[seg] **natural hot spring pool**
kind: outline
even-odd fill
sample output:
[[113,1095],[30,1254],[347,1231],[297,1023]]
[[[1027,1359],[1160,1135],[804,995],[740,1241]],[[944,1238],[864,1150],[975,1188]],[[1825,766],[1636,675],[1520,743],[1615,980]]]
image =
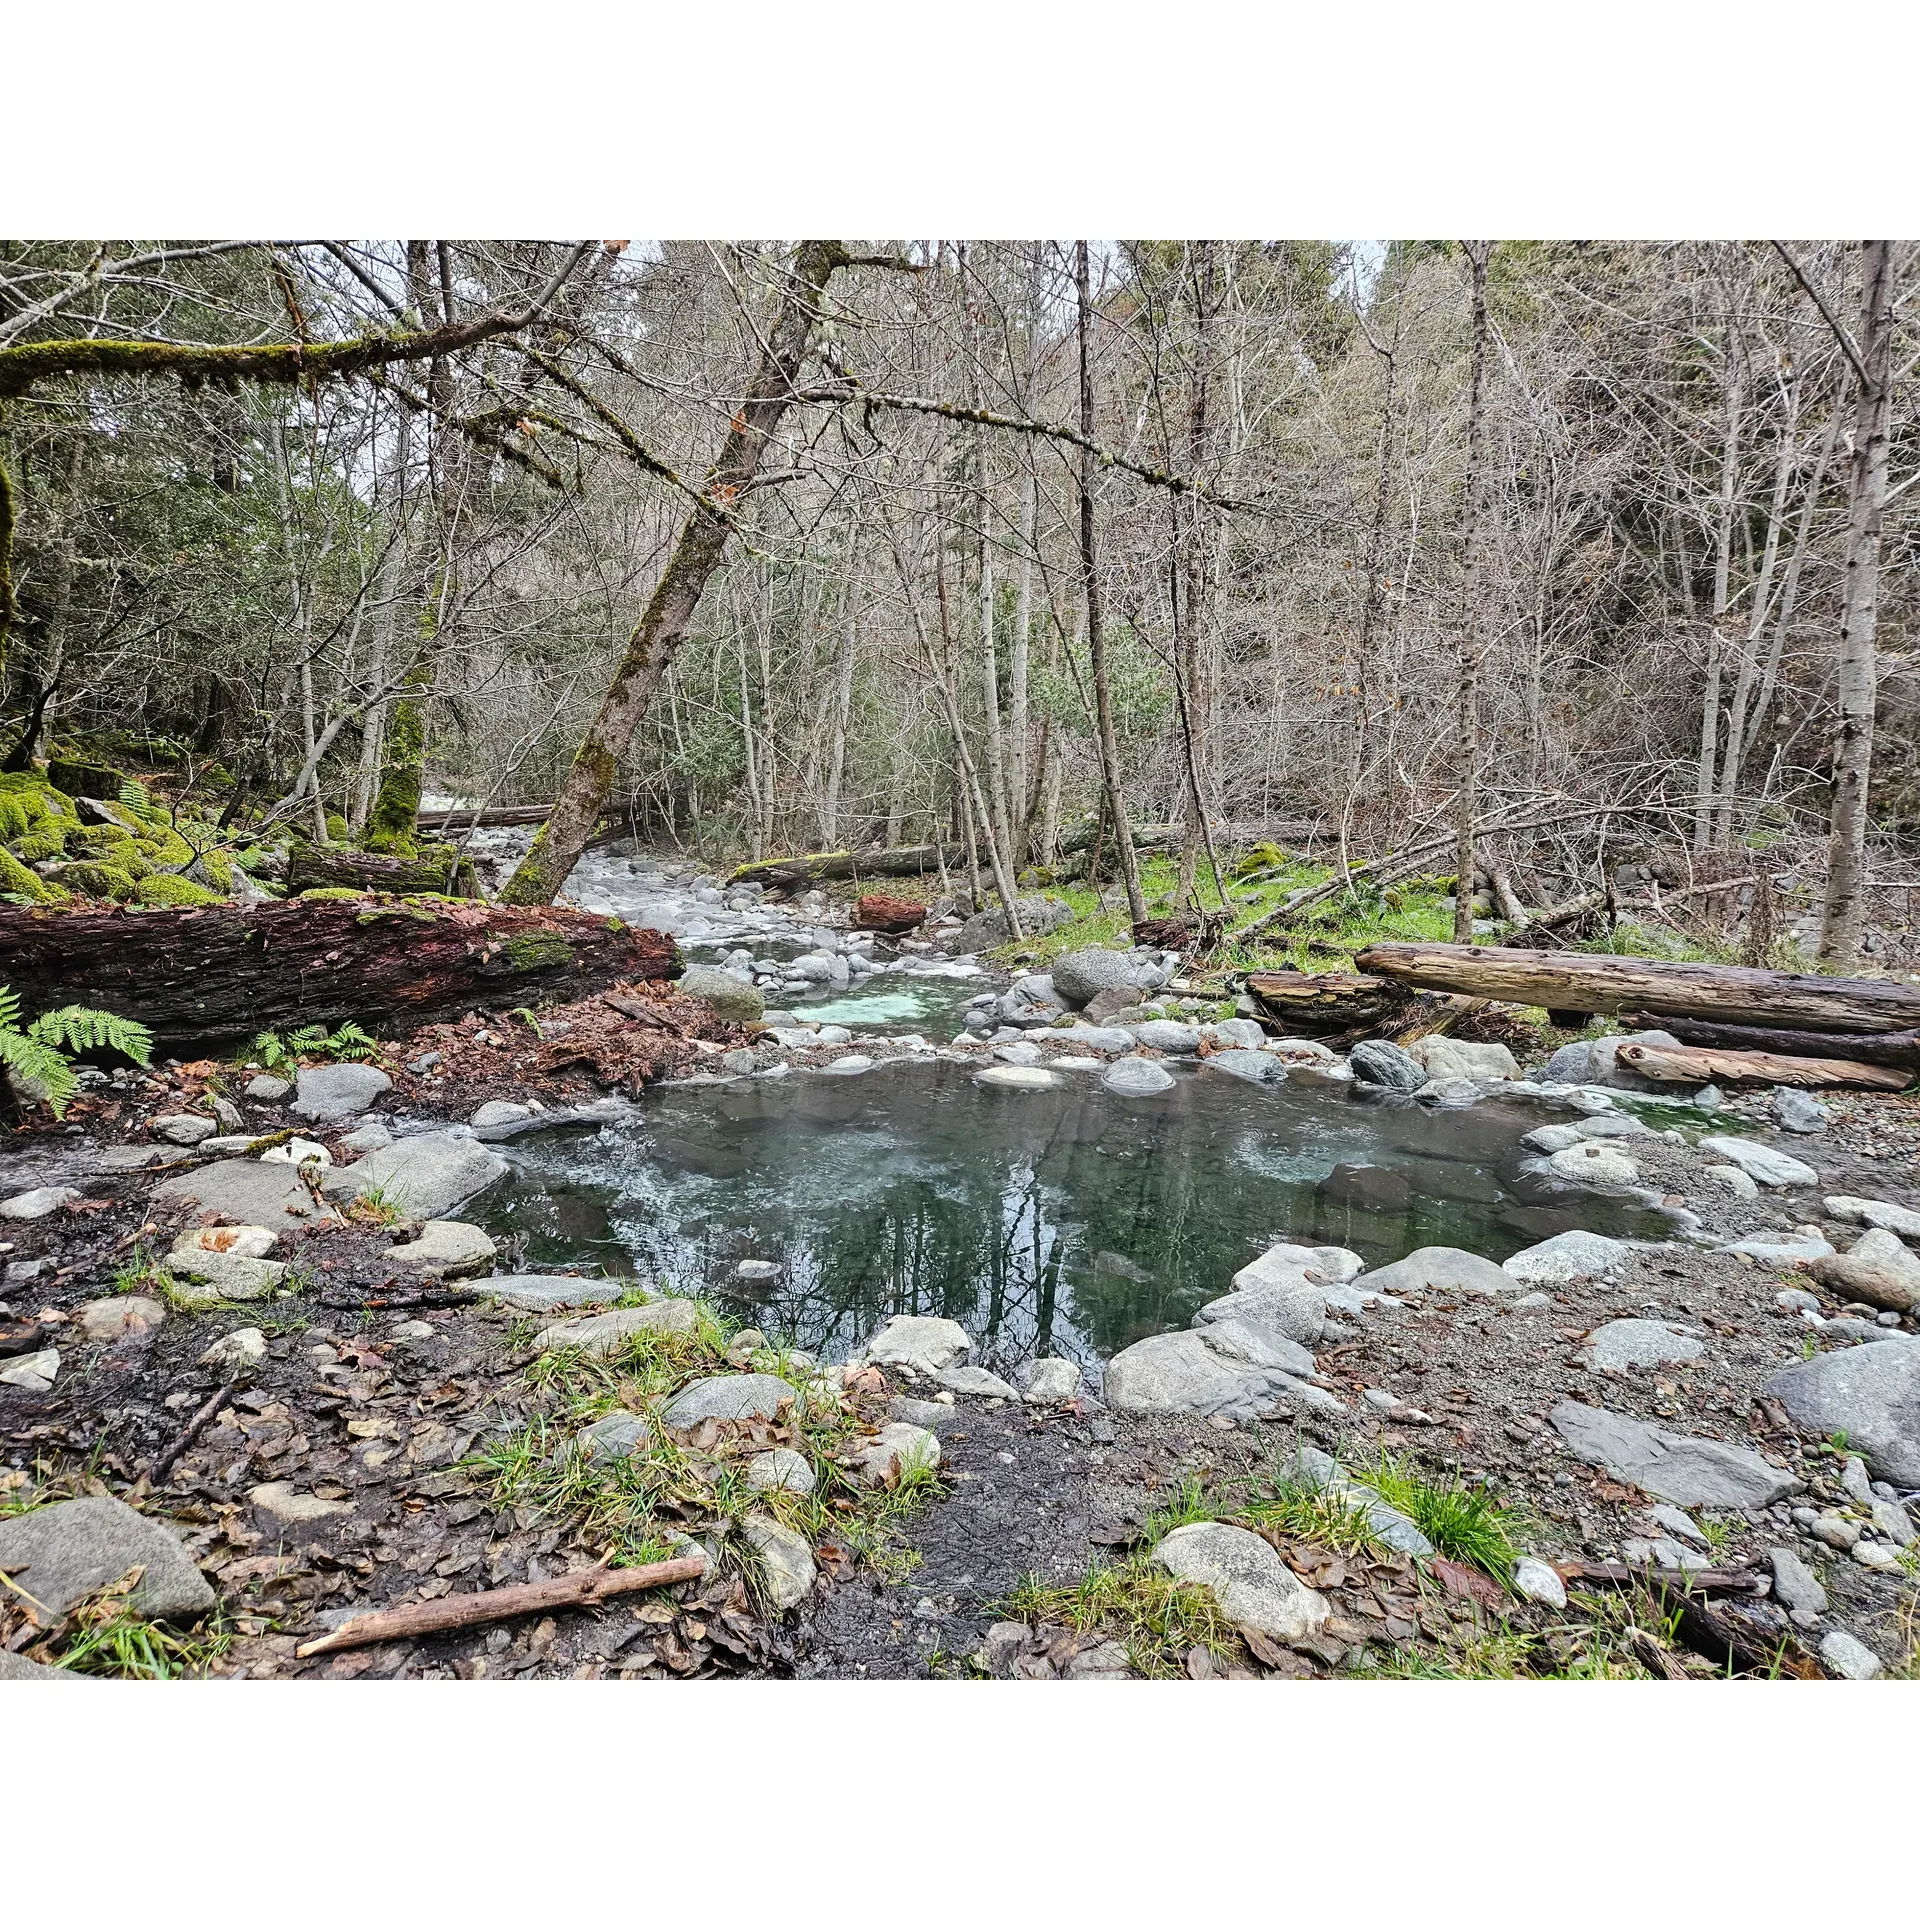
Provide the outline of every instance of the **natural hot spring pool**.
[[[1452,1113],[1380,1102],[1297,1076],[1272,1089],[1183,1069],[1172,1092],[1142,1101],[1105,1093],[1093,1075],[1046,1093],[977,1089],[966,1065],[903,1061],[854,1077],[797,1073],[772,1080],[650,1091],[629,1124],[531,1135],[502,1148],[515,1170],[469,1210],[493,1234],[525,1234],[529,1265],[579,1265],[704,1293],[773,1336],[838,1357],[893,1312],[938,1313],[959,1320],[1004,1361],[1052,1351],[1086,1361],[1188,1320],[1254,1253],[1281,1236],[1352,1245],[1375,1267],[1424,1244],[1457,1244],[1498,1258],[1569,1227],[1643,1238],[1664,1237],[1666,1218],[1625,1199],[1579,1194],[1521,1170],[1520,1135],[1547,1117],[1536,1101],[1495,1099]],[[780,1263],[778,1279],[746,1285],[734,1275],[743,1258]]]

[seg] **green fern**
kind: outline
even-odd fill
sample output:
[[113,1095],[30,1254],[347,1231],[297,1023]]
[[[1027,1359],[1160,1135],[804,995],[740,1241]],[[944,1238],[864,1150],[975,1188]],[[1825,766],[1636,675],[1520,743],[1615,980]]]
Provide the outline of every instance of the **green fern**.
[[356,1024],[347,1021],[330,1035],[325,1025],[311,1024],[284,1035],[268,1030],[255,1035],[250,1055],[271,1073],[285,1074],[297,1069],[303,1061],[317,1059],[333,1061],[380,1058],[379,1044]]
[[55,1118],[62,1118],[78,1084],[69,1055],[78,1055],[92,1048],[111,1048],[144,1067],[151,1060],[152,1034],[143,1024],[98,1010],[72,1005],[40,1015],[23,1031],[19,1026],[20,1004],[16,991],[0,984],[0,1064],[20,1080],[38,1084]]

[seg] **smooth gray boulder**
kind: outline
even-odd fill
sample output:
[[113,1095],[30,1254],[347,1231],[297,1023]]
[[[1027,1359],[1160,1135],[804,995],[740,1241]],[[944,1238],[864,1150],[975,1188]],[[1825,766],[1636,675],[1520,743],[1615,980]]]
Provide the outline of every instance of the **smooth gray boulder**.
[[1287,1567],[1271,1544],[1248,1529],[1203,1521],[1173,1530],[1154,1551],[1152,1559],[1180,1582],[1207,1587],[1214,1595],[1225,1617],[1235,1625],[1284,1642],[1313,1636],[1327,1620],[1332,1609],[1323,1597],[1305,1585]]
[[378,1187],[387,1200],[410,1216],[424,1219],[450,1213],[507,1173],[509,1164],[476,1140],[443,1132],[412,1136],[362,1158],[351,1167],[328,1178],[326,1191],[363,1193]]
[[731,1421],[777,1417],[796,1397],[794,1386],[774,1375],[751,1373],[715,1376],[690,1383],[662,1408],[662,1418],[669,1427],[689,1429],[708,1419]]
[[1802,1489],[1802,1480],[1771,1465],[1754,1450],[1681,1433],[1574,1401],[1565,1401],[1553,1407],[1548,1418],[1577,1458],[1605,1469],[1616,1479],[1684,1507],[1759,1509]]
[[1183,1056],[1198,1053],[1201,1030],[1189,1022],[1161,1018],[1135,1023],[1128,1028],[1138,1045],[1161,1052]]
[[538,1274],[513,1274],[457,1282],[458,1290],[497,1299],[509,1306],[531,1313],[607,1304],[617,1300],[626,1289],[619,1283],[585,1276]]
[[676,984],[682,993],[705,1002],[721,1020],[742,1024],[759,1020],[765,1011],[765,997],[758,988],[743,981],[734,973],[713,966],[694,966],[686,969]]
[[345,1062],[298,1070],[294,1111],[311,1121],[333,1121],[361,1114],[394,1085],[389,1076],[377,1068],[363,1063]]
[[219,1130],[218,1121],[208,1116],[179,1113],[156,1117],[151,1123],[151,1132],[179,1147],[192,1147],[214,1136]]
[[1611,1275],[1624,1264],[1631,1250],[1625,1242],[1582,1230],[1569,1230],[1523,1250],[1502,1262],[1502,1271],[1511,1278],[1535,1286],[1561,1286],[1580,1279]]
[[1775,1374],[1761,1386],[1761,1396],[1777,1400],[1801,1431],[1826,1436],[1845,1433],[1849,1447],[1865,1454],[1878,1477],[1904,1488],[1920,1487],[1920,1339],[1871,1342],[1829,1352]]
[[192,1618],[208,1612],[215,1604],[215,1593],[173,1531],[112,1497],[93,1496],[40,1507],[0,1523],[0,1566],[50,1614],[63,1614],[89,1593],[123,1578],[135,1565],[145,1569],[129,1600],[134,1612],[155,1619]]
[[1830,1217],[1849,1223],[1863,1224],[1890,1231],[1909,1241],[1920,1241],[1920,1210],[1885,1201],[1844,1195],[1826,1197],[1824,1205]]
[[1717,1251],[1735,1255],[1744,1255],[1757,1264],[1773,1269],[1804,1267],[1833,1255],[1834,1248],[1816,1228],[1788,1228],[1749,1236],[1723,1244]]
[[582,1430],[577,1437],[584,1458],[592,1465],[630,1456],[648,1445],[653,1431],[645,1420],[633,1412],[622,1410],[608,1414]]
[[240,1302],[268,1298],[285,1283],[287,1262],[190,1248],[169,1253],[162,1262],[168,1272],[190,1278],[205,1290],[203,1298]]
[[1230,1285],[1238,1290],[1282,1279],[1303,1279],[1320,1286],[1350,1282],[1366,1269],[1364,1260],[1346,1248],[1278,1241],[1234,1274]]
[[1226,1295],[1203,1304],[1193,1318],[1193,1327],[1200,1328],[1228,1321],[1238,1321],[1257,1330],[1261,1337],[1289,1341],[1305,1347],[1317,1346],[1324,1337],[1327,1308],[1326,1289],[1299,1275],[1285,1275],[1234,1288]]
[[1822,1584],[1809,1567],[1790,1548],[1773,1548],[1769,1555],[1775,1600],[1789,1610],[1817,1615],[1827,1610],[1829,1598]]
[[932,1377],[941,1389],[964,1396],[1009,1402],[1019,1399],[1020,1393],[1007,1382],[986,1369],[971,1364],[942,1369]]
[[1826,1131],[1830,1118],[1829,1110],[1809,1093],[1798,1088],[1780,1087],[1775,1089],[1770,1104],[1775,1123],[1787,1131],[1804,1134]]
[[1217,1022],[1208,1030],[1212,1038],[1229,1048],[1238,1050],[1262,1048],[1267,1036],[1259,1022],[1250,1018],[1234,1017]]
[[479,1140],[496,1143],[542,1125],[542,1116],[537,1116],[529,1106],[517,1102],[490,1100],[475,1109],[468,1122]]
[[1042,1405],[1063,1404],[1078,1395],[1083,1384],[1081,1369],[1071,1360],[1058,1356],[1047,1356],[1031,1361],[1020,1376],[1025,1398],[1030,1403]]
[[337,1146],[352,1154],[365,1154],[392,1145],[395,1137],[388,1128],[377,1122],[368,1122],[338,1139]]
[[1356,1081],[1397,1092],[1412,1093],[1424,1084],[1428,1077],[1427,1071],[1403,1049],[1391,1042],[1379,1040],[1366,1040],[1356,1044],[1349,1052],[1348,1063]]
[[1148,1337],[1114,1355],[1108,1363],[1104,1391],[1107,1404],[1123,1412],[1256,1415],[1269,1409],[1283,1397],[1297,1398],[1324,1410],[1343,1410],[1340,1403],[1324,1390],[1282,1369],[1228,1357],[1210,1346],[1200,1330],[1183,1330]]
[[1549,1563],[1531,1556],[1524,1556],[1516,1560],[1512,1572],[1514,1588],[1525,1596],[1557,1610],[1564,1610],[1567,1602],[1565,1588],[1555,1568]]
[[[1280,1371],[1296,1377],[1316,1377],[1312,1355],[1304,1346],[1261,1320],[1257,1315],[1242,1313],[1201,1324],[1196,1327],[1206,1344],[1222,1357]],[[1244,1305],[1250,1297],[1243,1294],[1228,1296],[1234,1303]]]
[[1103,948],[1085,948],[1056,955],[1049,974],[1054,993],[1069,1006],[1082,1007],[1108,988],[1132,988],[1145,992],[1159,986],[1172,974],[1172,957],[1141,949],[1126,952]]
[[85,1338],[92,1343],[110,1344],[151,1334],[166,1320],[166,1308],[161,1301],[137,1294],[114,1294],[86,1302],[80,1309],[78,1322]]
[[1161,1094],[1171,1089],[1175,1083],[1173,1075],[1156,1062],[1135,1056],[1125,1056],[1115,1061],[1102,1075],[1102,1085],[1107,1091],[1129,1097],[1146,1097]]
[[1852,1251],[1846,1254],[1833,1254],[1807,1263],[1808,1274],[1843,1302],[1866,1302],[1877,1309],[1900,1313],[1911,1312],[1920,1306],[1920,1276],[1878,1259],[1864,1258]]
[[439,1268],[442,1279],[451,1280],[490,1272],[499,1253],[495,1242],[481,1229],[471,1223],[439,1219],[426,1220],[417,1239],[391,1248],[385,1257],[402,1265]]
[[243,1089],[247,1098],[261,1103],[274,1104],[287,1099],[293,1092],[293,1084],[278,1074],[260,1073],[249,1079]]
[[197,1212],[214,1212],[233,1222],[283,1232],[292,1221],[315,1217],[321,1212],[291,1164],[268,1165],[249,1159],[217,1162],[185,1171],[162,1182],[155,1190],[156,1201],[182,1204]]
[[1044,1067],[1020,1064],[1000,1064],[982,1070],[973,1076],[974,1084],[983,1087],[1022,1091],[1044,1091],[1061,1085],[1058,1075]]
[[1819,1653],[1822,1661],[1836,1677],[1846,1680],[1873,1680],[1883,1672],[1883,1664],[1878,1655],[1852,1635],[1836,1630],[1826,1634],[1820,1642]]
[[1752,1139],[1734,1136],[1706,1136],[1699,1143],[1702,1150],[1714,1154],[1744,1171],[1761,1187],[1773,1189],[1814,1188],[1819,1184],[1819,1176],[1813,1168],[1793,1157]]
[[1659,1320],[1630,1318],[1611,1321],[1589,1333],[1582,1345],[1579,1363],[1591,1372],[1627,1374],[1636,1369],[1648,1370],[1697,1358],[1705,1352],[1704,1342],[1680,1326]]
[[1487,1295],[1525,1292],[1527,1283],[1484,1257],[1448,1246],[1430,1246],[1417,1249],[1402,1259],[1367,1274],[1369,1289],[1396,1294],[1419,1294],[1429,1289]]
[[556,1323],[543,1330],[533,1341],[532,1350],[537,1353],[570,1347],[603,1358],[617,1351],[626,1341],[643,1332],[691,1333],[698,1325],[698,1307],[692,1299],[667,1298],[634,1308],[623,1309],[583,1319]]
[[0,1203],[0,1216],[12,1220],[29,1221],[43,1218],[57,1210],[67,1202],[81,1197],[79,1190],[63,1186],[46,1186],[21,1192]]
[[1553,1153],[1548,1158],[1548,1166],[1561,1177],[1581,1184],[1607,1190],[1623,1190],[1637,1183],[1640,1176],[1637,1164],[1615,1146],[1603,1141],[1582,1140],[1575,1145]]
[[931,1375],[961,1360],[972,1348],[971,1338],[959,1323],[942,1317],[901,1315],[893,1317],[869,1342],[864,1358],[871,1364],[911,1367]]
[[853,1458],[861,1475],[878,1484],[889,1485],[896,1484],[904,1470],[916,1468],[933,1469],[939,1465],[941,1450],[936,1434],[928,1427],[893,1419],[882,1427],[879,1434],[858,1445]]
[[1274,1056],[1256,1048],[1237,1048],[1209,1055],[1202,1064],[1205,1069],[1223,1072],[1250,1083],[1265,1085],[1279,1084],[1286,1079],[1286,1067]]
[[1432,1035],[1409,1042],[1404,1051],[1422,1067],[1432,1079],[1465,1078],[1471,1080],[1519,1080],[1522,1071],[1510,1049],[1501,1043],[1473,1043],[1444,1035]]

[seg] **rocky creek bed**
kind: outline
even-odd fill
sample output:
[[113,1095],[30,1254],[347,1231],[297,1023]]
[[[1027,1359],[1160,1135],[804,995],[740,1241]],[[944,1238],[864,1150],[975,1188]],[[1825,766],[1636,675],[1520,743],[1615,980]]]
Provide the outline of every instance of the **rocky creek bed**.
[[[17,1133],[0,1168],[7,1348],[0,1367],[0,1569],[10,1576],[0,1665],[17,1676],[105,1635],[120,1604],[159,1616],[185,1670],[258,1677],[780,1674],[1294,1677],[1403,1672],[1902,1673],[1914,1660],[1913,1488],[1920,1483],[1920,1296],[1912,1103],[1858,1095],[1809,1111],[1748,1096],[1717,1110],[1641,1099],[1598,1045],[1535,1069],[1451,1042],[1346,1061],[1181,1002],[1161,955],[1110,955],[1082,971],[1154,973],[1104,1011],[1093,978],[987,982],[959,1040],[727,1022],[714,1000],[632,989],[490,1025],[475,1016],[395,1042],[380,1062],[305,1070],[294,1084],[198,1062],[101,1078],[69,1122]],[[958,1073],[970,1100],[1137,1112],[1203,1080],[1243,1101],[1251,1128],[1284,1131],[1287,1104],[1337,1100],[1434,1147],[1512,1106],[1534,1121],[1517,1176],[1590,1223],[1459,1246],[1376,1230],[1327,1228],[1332,1214],[1221,1239],[1145,1324],[1018,1339],[947,1300],[869,1301],[834,1326],[745,1326],[656,1271],[560,1273],[485,1209],[526,1144],[620,1132],[663,1077],[674,1100],[760,1098],[794,1075],[867,1087]],[[298,1649],[373,1608],[491,1593],[617,1561],[697,1553],[706,1571],[655,1593],[308,1657]]]

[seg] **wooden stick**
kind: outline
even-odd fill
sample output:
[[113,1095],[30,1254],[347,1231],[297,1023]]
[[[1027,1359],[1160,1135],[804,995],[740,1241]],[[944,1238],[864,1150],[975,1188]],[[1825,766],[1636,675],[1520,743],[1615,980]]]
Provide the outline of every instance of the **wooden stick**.
[[1920,1072],[1920,1030],[1871,1035],[1794,1030],[1640,1014],[1625,1017],[1628,1027],[1660,1028],[1688,1046],[1860,1062]]
[[601,1567],[563,1577],[413,1603],[358,1617],[337,1630],[298,1647],[298,1657],[305,1658],[374,1643],[457,1630],[535,1612],[596,1605],[620,1595],[697,1578],[708,1569],[705,1554],[626,1568]]
[[234,1383],[230,1381],[216,1390],[192,1417],[174,1441],[158,1457],[148,1471],[149,1482],[155,1486],[162,1484],[196,1437],[227,1403],[234,1389]]
[[1850,1088],[1890,1092],[1903,1090],[1914,1077],[1908,1070],[1849,1061],[1688,1046],[1665,1048],[1635,1043],[1620,1045],[1615,1058],[1642,1076],[1659,1082],[1698,1085],[1710,1082],[1736,1086],[1783,1086],[1801,1088]]
[[1642,1580],[1651,1585],[1733,1593],[1755,1593],[1758,1588],[1757,1576],[1743,1569],[1666,1569],[1655,1566],[1637,1567],[1621,1562],[1572,1561],[1558,1564],[1556,1570],[1564,1581],[1578,1581],[1593,1585],[1626,1586]]

